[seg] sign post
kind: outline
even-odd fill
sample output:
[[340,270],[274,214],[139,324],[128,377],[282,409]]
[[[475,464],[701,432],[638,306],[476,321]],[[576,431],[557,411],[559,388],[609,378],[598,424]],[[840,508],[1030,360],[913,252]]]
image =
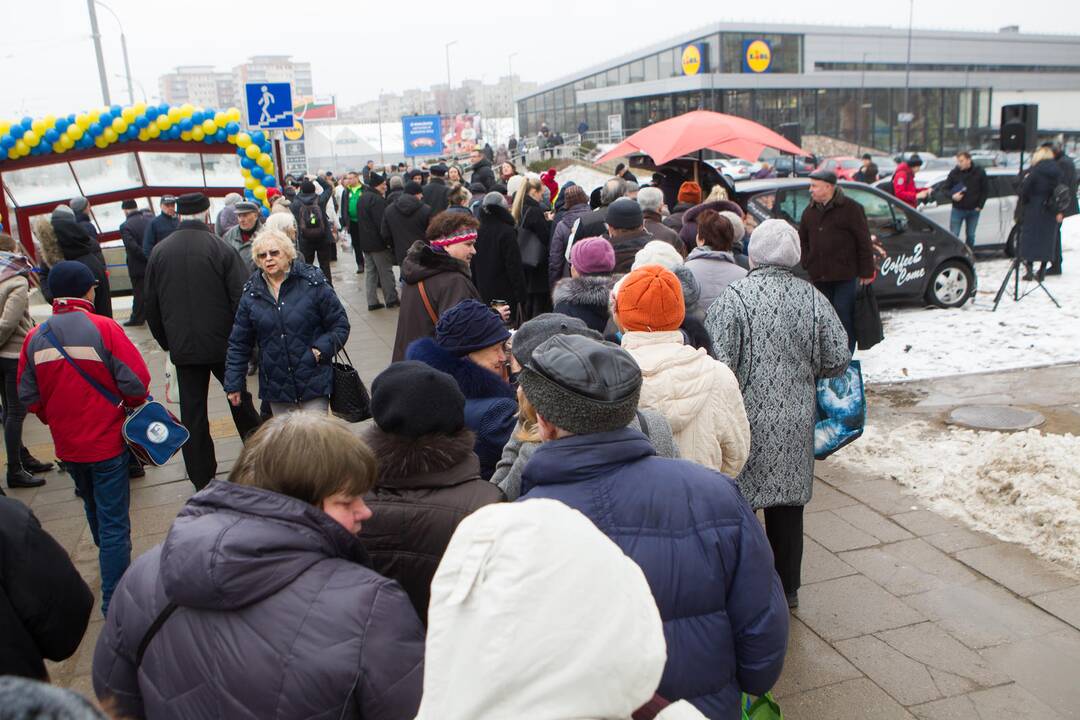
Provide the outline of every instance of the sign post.
[[279,129],[291,129],[294,125],[294,117],[291,86],[289,83],[246,83],[245,92],[248,127],[266,130]]
[[623,136],[622,118],[622,114],[612,114],[607,117],[608,123],[608,130],[611,140],[621,140]]

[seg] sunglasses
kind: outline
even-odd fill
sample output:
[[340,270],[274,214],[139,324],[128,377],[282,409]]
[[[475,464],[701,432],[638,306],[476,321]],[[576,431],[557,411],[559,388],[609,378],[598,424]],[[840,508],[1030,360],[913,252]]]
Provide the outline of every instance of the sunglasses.
[[281,251],[276,249],[274,250],[270,250],[266,252],[257,253],[256,255],[257,259],[262,260],[266,259],[268,257],[278,257]]

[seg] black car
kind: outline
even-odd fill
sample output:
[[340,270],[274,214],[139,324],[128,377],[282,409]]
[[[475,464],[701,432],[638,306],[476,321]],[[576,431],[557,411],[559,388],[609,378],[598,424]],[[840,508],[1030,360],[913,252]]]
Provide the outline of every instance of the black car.
[[701,159],[687,156],[673,159],[658,167],[648,155],[637,154],[629,157],[629,164],[639,179],[644,183],[648,182],[647,178],[657,175],[661,176],[659,187],[664,193],[665,202],[670,209],[676,206],[679,189],[683,182],[696,181],[702,190],[702,197],[706,199],[716,185],[722,185],[730,198],[735,192],[734,184],[714,167]]
[[[892,196],[865,184],[842,181],[838,184],[846,195],[864,208],[871,233],[878,239],[886,254],[873,287],[877,296],[884,301],[924,301],[942,307],[960,307],[974,294],[976,287],[973,254],[967,246],[935,222]],[[751,225],[772,218],[782,218],[797,227],[803,211],[810,203],[809,180],[793,178],[750,181],[738,185],[735,198],[753,219]]]
[[789,155],[781,155],[773,159],[772,165],[778,177],[791,177],[793,165],[794,167],[794,175],[797,177],[808,177],[816,168],[818,163],[811,157],[796,157]]

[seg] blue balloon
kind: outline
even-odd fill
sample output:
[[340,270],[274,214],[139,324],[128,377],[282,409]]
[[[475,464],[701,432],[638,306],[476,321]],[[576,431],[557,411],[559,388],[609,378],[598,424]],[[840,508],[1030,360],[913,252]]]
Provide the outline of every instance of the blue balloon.
[[60,136],[59,132],[55,128],[47,130],[44,134],[44,140],[50,144],[50,145],[58,141]]
[[157,106],[159,116],[162,114],[167,114],[170,108],[169,103],[162,103]]
[[0,149],[6,151],[14,146],[15,142],[10,135],[6,134],[0,137]]
[[250,189],[245,189],[244,192],[244,196],[248,199],[255,199],[254,192]]
[[121,116],[122,111],[122,107],[117,104],[113,104],[109,109],[111,114],[115,117]]
[[56,123],[55,128],[58,133],[64,133],[69,125],[72,124],[65,118],[59,118]]
[[134,124],[136,128],[140,129],[144,129],[149,125],[149,121],[145,115],[141,115],[136,118]]
[[68,115],[66,119],[69,125],[75,123],[76,119],[76,113],[72,113]]
[[125,131],[122,137],[127,140],[130,141],[137,139],[139,130],[136,126],[132,125]]
[[33,118],[29,116],[24,116],[21,120],[21,125],[25,127],[24,132],[28,130],[32,129]]
[[12,138],[13,143],[22,138],[24,134],[21,124],[14,124],[11,128],[9,132],[8,136]]
[[257,145],[262,145],[266,139],[265,134],[261,131],[254,131],[250,136],[252,141]]
[[112,115],[111,112],[100,113],[99,122],[103,128],[110,126],[115,116]]
[[180,139],[182,130],[177,126],[173,126],[169,128],[168,133],[169,139],[174,140]]
[[148,106],[144,114],[147,120],[154,120],[159,115],[159,111],[157,106],[150,105],[152,106]]
[[[245,155],[242,150],[238,148],[238,154],[242,155],[240,162],[242,167],[249,170],[256,166],[256,163]],[[14,144],[14,140],[12,140],[12,144]]]
[[192,125],[201,125],[204,119],[203,113],[199,111],[195,111],[190,118]]
[[273,153],[272,152],[272,146],[271,142],[267,140],[262,143],[260,147],[261,147],[262,152],[269,154]]
[[268,188],[276,186],[277,182],[276,178],[270,174],[265,174],[261,181],[263,185]]
[[225,130],[228,135],[234,135],[240,132],[240,127],[238,123],[230,121],[226,126]]
[[192,118],[182,118],[179,124],[179,127],[182,132],[191,130],[194,124]]
[[242,162],[246,157],[245,148],[236,147],[236,154],[242,158]]
[[204,120],[207,119],[214,119],[216,114],[216,110],[211,107],[207,107],[209,108],[204,108],[203,113]]
[[214,141],[218,143],[227,143],[227,132],[223,129],[218,129],[214,136]]
[[87,133],[92,137],[98,137],[103,131],[102,123],[96,122],[91,124],[87,130]]
[[264,206],[260,208],[260,213],[263,218],[265,218],[269,217],[270,211],[269,209]]
[[260,180],[266,175],[265,171],[260,167],[256,166],[256,167],[251,168],[250,172],[253,177]]

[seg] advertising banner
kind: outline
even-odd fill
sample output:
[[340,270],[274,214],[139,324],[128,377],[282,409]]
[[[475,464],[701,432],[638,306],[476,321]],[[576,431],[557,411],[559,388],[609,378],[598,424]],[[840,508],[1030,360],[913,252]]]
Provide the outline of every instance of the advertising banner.
[[444,152],[451,155],[458,156],[467,155],[476,147],[481,146],[481,116],[473,114],[458,114],[442,118]]
[[771,45],[765,40],[758,39],[754,40],[743,40],[742,72],[759,74],[768,72],[771,65],[772,54]]
[[402,117],[404,154],[409,157],[441,155],[444,150],[441,117],[436,115],[415,115]]

